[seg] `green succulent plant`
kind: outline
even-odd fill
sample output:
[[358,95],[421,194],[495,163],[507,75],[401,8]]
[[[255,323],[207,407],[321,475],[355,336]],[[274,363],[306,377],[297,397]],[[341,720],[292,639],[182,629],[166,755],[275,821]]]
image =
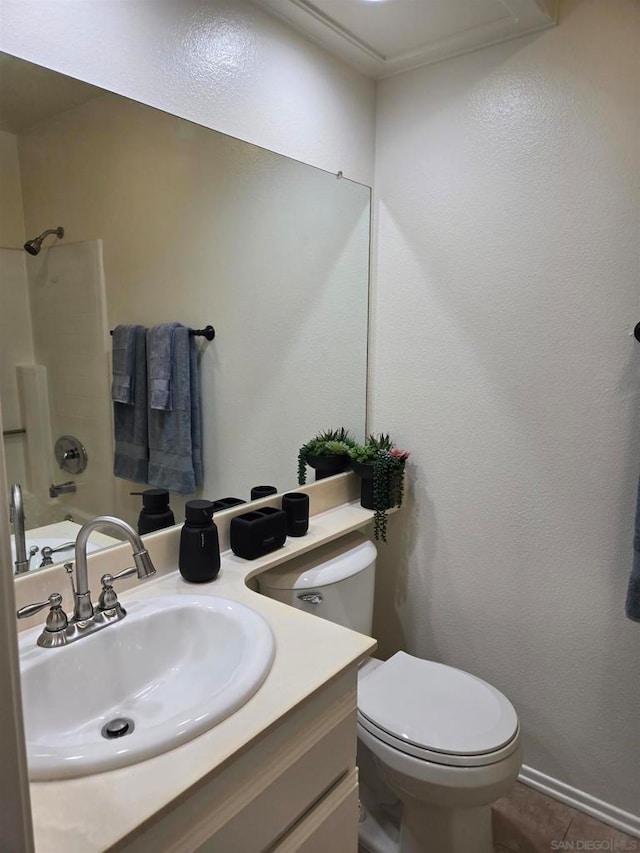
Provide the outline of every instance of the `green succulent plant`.
[[310,456],[347,456],[356,443],[351,437],[347,429],[341,427],[337,429],[322,431],[301,447],[298,453],[298,483],[303,486],[306,482],[306,471],[307,461]]
[[377,435],[369,434],[364,445],[356,445],[350,449],[349,454],[353,461],[373,466],[373,490],[374,532],[376,540],[386,541],[387,523],[387,508],[401,506],[404,495],[404,477],[405,463],[409,456],[408,452],[397,449],[388,434],[381,433]]

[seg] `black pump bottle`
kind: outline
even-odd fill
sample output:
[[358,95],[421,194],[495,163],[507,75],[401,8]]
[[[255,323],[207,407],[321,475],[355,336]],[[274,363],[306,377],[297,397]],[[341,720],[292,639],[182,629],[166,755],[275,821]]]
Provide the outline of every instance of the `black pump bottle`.
[[219,541],[217,528],[212,519],[214,508],[213,502],[205,500],[193,500],[187,502],[185,508],[186,520],[181,532],[179,555],[179,569],[185,580],[194,583],[201,583],[214,580],[220,569],[220,558]]
[[139,515],[137,526],[139,535],[144,535],[171,526],[175,525],[175,519],[169,504],[169,492],[164,489],[149,489],[142,492],[132,492],[131,495],[141,495],[143,507]]

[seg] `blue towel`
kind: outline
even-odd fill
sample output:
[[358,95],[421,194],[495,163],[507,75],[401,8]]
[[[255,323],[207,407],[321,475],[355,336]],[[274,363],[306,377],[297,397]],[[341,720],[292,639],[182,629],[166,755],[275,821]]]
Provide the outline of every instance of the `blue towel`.
[[174,333],[180,324],[176,323],[165,323],[154,326],[149,330],[147,343],[149,372],[149,407],[154,410],[171,411],[174,405],[173,399],[172,376]]
[[134,326],[134,340],[132,376],[133,380],[131,387],[133,396],[131,404],[114,401],[114,435],[115,441],[114,472],[116,476],[142,483],[147,483],[149,450],[148,445],[147,363],[146,351],[147,329],[142,326]]
[[202,454],[202,431],[200,397],[200,387],[197,350],[194,338],[190,336],[189,346],[190,368],[190,391],[191,413],[191,436],[194,479],[197,486],[202,484],[204,477]]
[[203,472],[201,444],[200,397],[197,356],[195,341],[185,326],[177,325],[173,332],[171,376],[173,410],[149,409],[149,484],[182,495],[192,494],[203,481]]
[[633,556],[632,569],[628,586],[625,609],[627,617],[632,620],[640,622],[640,481],[639,481],[636,507],[635,526],[633,545]]
[[135,349],[135,332],[138,327],[134,325],[119,325],[113,330],[112,343],[112,387],[111,391],[112,401],[127,404],[133,404]]

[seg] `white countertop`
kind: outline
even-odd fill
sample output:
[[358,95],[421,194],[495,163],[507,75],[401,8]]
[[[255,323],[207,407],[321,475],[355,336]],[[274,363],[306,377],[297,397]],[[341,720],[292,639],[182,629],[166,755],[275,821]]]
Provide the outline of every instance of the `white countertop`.
[[[218,770],[231,758],[335,676],[362,660],[376,648],[374,640],[257,594],[246,586],[247,580],[273,566],[367,524],[373,515],[354,501],[312,516],[309,533],[298,539],[289,538],[283,548],[255,561],[245,561],[225,550],[218,579],[208,584],[195,585],[186,583],[177,571],[137,584],[121,595],[122,601],[159,595],[196,594],[219,596],[248,605],[267,619],[276,639],[276,654],[272,669],[258,692],[237,712],[202,735],[170,751],[139,763],[105,773],[65,780],[30,784],[36,850],[40,853],[91,853],[105,850],[134,831],[142,822],[159,812],[190,787]],[[96,555],[103,571],[110,553],[122,554],[122,548]],[[34,643],[41,626],[32,630]],[[91,685],[79,685],[79,689],[91,689]]]

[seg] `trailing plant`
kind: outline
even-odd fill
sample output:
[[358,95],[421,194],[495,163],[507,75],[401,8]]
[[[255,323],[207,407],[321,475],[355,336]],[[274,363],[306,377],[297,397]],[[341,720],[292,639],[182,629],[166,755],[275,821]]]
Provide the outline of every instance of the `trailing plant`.
[[300,486],[306,484],[306,468],[309,457],[316,456],[346,456],[355,445],[355,441],[351,437],[347,429],[341,427],[334,430],[326,430],[319,433],[312,439],[301,447],[298,454],[298,482]]
[[357,445],[348,452],[353,461],[372,466],[373,486],[374,531],[376,540],[386,541],[387,523],[387,508],[401,506],[404,495],[404,475],[405,465],[410,453],[396,448],[388,434],[381,434],[377,436],[369,435],[364,445]]

